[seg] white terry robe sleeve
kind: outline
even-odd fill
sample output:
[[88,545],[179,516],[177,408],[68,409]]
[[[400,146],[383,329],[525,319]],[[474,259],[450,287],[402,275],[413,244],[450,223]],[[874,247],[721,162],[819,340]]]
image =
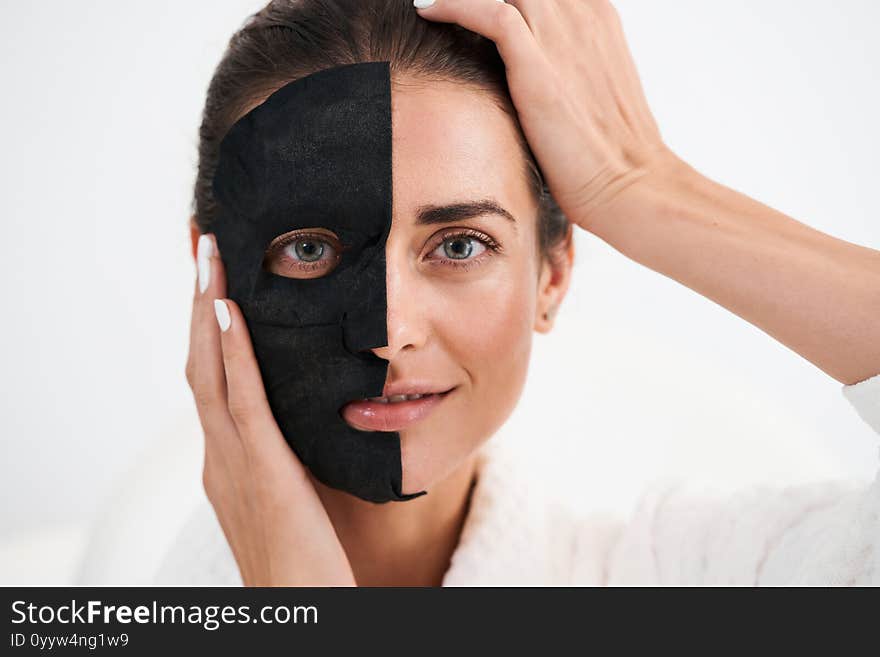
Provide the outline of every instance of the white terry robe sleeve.
[[[605,570],[608,585],[880,585],[880,471],[871,482],[821,482],[784,487],[756,486],[731,494],[696,489],[683,482],[660,482],[649,486],[609,554]],[[863,419],[880,435],[880,375],[843,388],[843,393]]]

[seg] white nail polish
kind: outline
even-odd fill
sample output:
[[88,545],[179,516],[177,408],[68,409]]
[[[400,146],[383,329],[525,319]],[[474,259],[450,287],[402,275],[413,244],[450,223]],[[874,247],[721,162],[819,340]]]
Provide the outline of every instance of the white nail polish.
[[231,319],[228,308],[224,301],[215,298],[214,302],[215,314],[221,331],[224,332],[231,326]]
[[427,8],[431,6],[435,3],[435,0],[414,0],[413,6],[418,9],[423,9]]
[[199,237],[197,251],[197,263],[200,293],[204,293],[207,288],[210,281],[210,258],[213,253],[213,243],[208,235],[204,234]]

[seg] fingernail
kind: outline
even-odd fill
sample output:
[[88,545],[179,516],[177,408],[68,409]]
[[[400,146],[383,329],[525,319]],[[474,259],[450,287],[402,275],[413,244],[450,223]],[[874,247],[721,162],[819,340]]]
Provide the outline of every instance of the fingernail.
[[199,237],[197,251],[197,261],[199,284],[200,293],[204,293],[208,286],[210,281],[210,258],[213,253],[213,242],[207,234],[203,234]]
[[418,9],[423,9],[427,8],[431,6],[435,3],[435,0],[414,0],[413,6]]
[[231,319],[228,308],[224,301],[216,298],[214,301],[215,314],[221,331],[224,332],[231,326]]

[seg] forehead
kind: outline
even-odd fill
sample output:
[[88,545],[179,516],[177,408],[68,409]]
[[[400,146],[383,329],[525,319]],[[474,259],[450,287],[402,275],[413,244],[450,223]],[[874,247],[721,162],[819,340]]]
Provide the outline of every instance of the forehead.
[[511,205],[528,202],[528,188],[524,170],[524,162],[513,120],[500,108],[486,92],[457,83],[443,82],[425,82],[413,77],[397,78],[392,83],[393,192],[396,210],[406,212],[414,206],[429,203],[442,203],[463,199],[491,197]]
[[336,227],[342,222],[354,231],[362,227],[366,209],[393,214],[398,224],[406,217],[414,217],[422,206],[447,204],[476,199],[493,199],[516,214],[531,212],[532,192],[515,122],[487,91],[461,83],[431,80],[404,73],[391,76],[388,67],[374,63],[339,67],[319,72],[281,88],[241,117],[221,144],[218,172],[214,181],[215,197],[238,209],[239,216],[267,239],[301,225]]

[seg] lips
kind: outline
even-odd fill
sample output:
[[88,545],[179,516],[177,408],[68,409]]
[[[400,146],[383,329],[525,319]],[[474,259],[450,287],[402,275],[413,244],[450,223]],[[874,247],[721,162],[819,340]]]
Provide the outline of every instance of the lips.
[[402,430],[413,425],[427,417],[454,389],[441,392],[415,392],[395,394],[350,402],[343,407],[341,413],[344,420],[358,430],[391,432]]

